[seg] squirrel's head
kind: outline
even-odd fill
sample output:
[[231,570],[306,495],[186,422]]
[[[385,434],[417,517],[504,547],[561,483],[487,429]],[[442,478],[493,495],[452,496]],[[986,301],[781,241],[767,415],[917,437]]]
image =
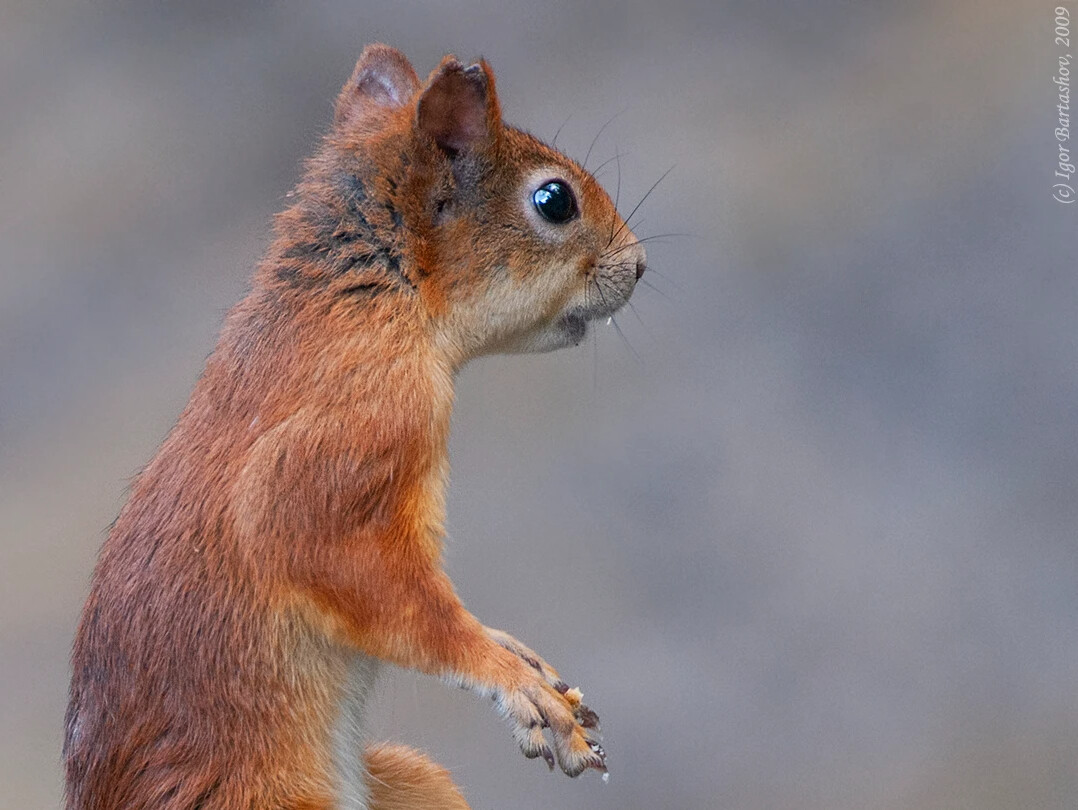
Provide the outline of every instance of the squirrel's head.
[[342,290],[369,289],[373,305],[394,292],[417,299],[437,339],[459,362],[486,353],[544,351],[580,343],[591,320],[608,317],[626,303],[646,265],[645,251],[596,180],[577,163],[527,133],[503,124],[492,71],[485,61],[466,67],[449,55],[423,84],[402,53],[381,44],[367,47],[337,101],[334,126],[304,185],[307,228],[329,230],[322,252],[345,280],[333,282]]

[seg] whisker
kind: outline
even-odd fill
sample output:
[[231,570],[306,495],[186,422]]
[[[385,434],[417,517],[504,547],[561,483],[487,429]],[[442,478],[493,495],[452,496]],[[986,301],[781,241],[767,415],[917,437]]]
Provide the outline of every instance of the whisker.
[[593,372],[593,390],[598,392],[598,369],[599,365],[598,356],[598,330],[594,328],[590,330],[592,334]]
[[626,218],[624,219],[621,227],[611,240],[611,244],[614,238],[622,232],[628,225],[633,216],[643,203],[665,178],[672,172],[676,165],[671,166],[648,190]]
[[635,245],[657,240],[675,237],[693,237],[695,234],[671,232],[672,233],[664,233],[636,239],[609,252],[604,251],[599,258],[606,258],[614,256],[625,250],[635,246]]
[[600,171],[611,163],[623,156],[627,156],[631,153],[625,152],[627,153],[617,153],[613,156],[605,161],[590,173],[594,176],[597,175]]
[[667,294],[644,278],[642,276],[638,283],[640,283],[652,290],[667,300],[673,302]]
[[658,339],[644,321],[630,299],[626,301],[626,303],[630,309],[652,341],[659,343]]
[[637,362],[638,364],[643,365],[643,361],[640,355],[631,344],[618,324],[613,315],[610,316],[610,321],[617,333]]
[[[614,209],[612,213],[610,229],[612,240],[612,237],[617,216],[617,209],[620,198],[621,175],[620,156],[616,148],[615,154],[617,169],[618,170],[616,192],[614,205]],[[611,243],[608,240],[608,245]]]
[[[616,331],[621,339],[629,349],[638,362],[643,362],[636,350],[632,347],[624,333],[616,321],[612,311],[609,316],[609,323],[613,325]],[[595,276],[595,283],[596,288],[605,307],[610,310],[610,306],[605,298],[600,280],[601,276]]]
[[588,148],[581,166],[586,167],[587,162],[593,149],[602,133],[614,120],[627,111],[628,107],[625,107],[609,119],[602,126],[596,134]]
[[557,140],[562,130],[577,111],[573,109],[558,128],[553,137],[551,143],[551,147],[555,147],[557,143]]
[[[598,363],[596,329],[588,329],[592,346],[593,362],[592,374],[593,390],[597,391],[598,385]],[[590,283],[584,287],[584,306],[585,310],[590,310],[592,305],[590,298]]]
[[604,306],[608,309],[610,308],[608,302],[607,302],[603,293],[601,284],[599,280],[601,277],[597,275],[593,281],[594,281],[596,289],[599,292],[600,298]]
[[683,286],[670,276],[661,272],[657,269],[649,265],[646,271],[656,275],[672,285],[682,292],[685,291]]
[[677,237],[693,238],[698,235],[688,232],[669,232],[665,233],[652,235],[638,239],[639,242],[646,242],[661,239]]
[[607,274],[613,276],[628,275],[630,270],[636,271],[634,265],[630,263],[626,264],[605,264],[600,266],[600,270],[615,271]]

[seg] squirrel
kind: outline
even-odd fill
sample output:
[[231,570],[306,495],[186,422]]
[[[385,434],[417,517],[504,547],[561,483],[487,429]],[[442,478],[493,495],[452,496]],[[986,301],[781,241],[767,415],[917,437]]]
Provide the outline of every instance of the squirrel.
[[593,319],[607,318],[627,301],[646,266],[646,252],[601,186],[583,167],[526,132],[503,123],[491,67],[484,59],[468,66],[447,55],[423,83],[401,52],[379,43],[367,47],[336,100],[333,122],[274,226],[274,239],[255,271],[249,292],[227,315],[217,344],[176,424],[137,479],[101,550],[75,639],[64,749],[67,810],[176,810],[468,808],[448,773],[416,750],[394,745],[364,746],[364,705],[383,661],[432,675],[493,700],[524,754],[575,777],[586,769],[607,770],[596,715],[540,656],[505,632],[486,627],[464,608],[441,564],[449,431],[455,373],[470,359],[493,353],[538,352],[579,344]]

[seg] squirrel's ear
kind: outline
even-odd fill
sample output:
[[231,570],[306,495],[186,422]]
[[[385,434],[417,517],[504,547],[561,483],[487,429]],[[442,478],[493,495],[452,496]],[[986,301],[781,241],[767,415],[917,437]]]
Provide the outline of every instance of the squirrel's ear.
[[459,152],[476,150],[492,144],[497,138],[501,125],[501,115],[496,93],[493,72],[485,59],[466,68],[453,56],[447,56],[431,75],[418,101],[416,116],[416,127],[433,139],[440,148],[451,156]]
[[400,51],[382,44],[367,45],[362,53],[349,80],[343,87],[336,104],[335,120],[339,123],[347,119],[359,110],[371,104],[381,107],[400,107],[408,103],[419,87],[418,77],[408,60]]

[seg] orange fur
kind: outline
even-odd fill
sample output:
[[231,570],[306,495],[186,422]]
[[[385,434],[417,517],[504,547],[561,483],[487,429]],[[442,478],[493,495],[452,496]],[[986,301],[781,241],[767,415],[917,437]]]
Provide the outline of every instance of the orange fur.
[[[295,203],[277,218],[275,240],[256,272],[250,293],[227,316],[219,342],[176,425],[137,481],[103,548],[75,641],[65,743],[68,809],[130,808],[277,808],[365,806],[349,746],[379,659],[418,669],[494,697],[526,755],[556,760],[569,775],[606,766],[592,711],[564,695],[568,688],[541,658],[508,635],[485,627],[462,606],[440,563],[453,375],[468,358],[499,350],[543,350],[578,341],[587,322],[624,304],[643,268],[645,254],[598,184],[581,167],[526,134],[502,124],[490,66],[464,67],[448,56],[422,87],[404,56],[384,46],[369,47],[337,102],[335,124],[295,192]],[[444,771],[404,748],[375,748],[367,754],[372,807],[465,807]],[[552,174],[574,188],[580,215],[557,227],[543,222],[529,205],[530,188]]]
[[370,810],[469,810],[468,806],[445,769],[435,764],[418,752],[405,746],[383,745],[369,747],[365,753],[368,785],[370,790]]

